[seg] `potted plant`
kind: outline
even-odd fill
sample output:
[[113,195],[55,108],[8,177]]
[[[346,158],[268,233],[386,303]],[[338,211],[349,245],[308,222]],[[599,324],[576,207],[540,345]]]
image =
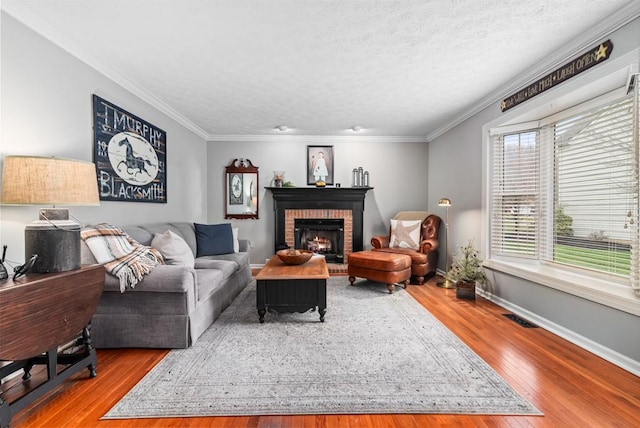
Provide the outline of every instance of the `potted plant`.
[[456,296],[459,298],[475,300],[475,290],[476,282],[487,283],[488,279],[482,266],[482,261],[479,256],[479,251],[474,247],[472,239],[466,246],[461,246],[458,252],[454,257],[453,263],[446,276],[446,278],[456,284]]

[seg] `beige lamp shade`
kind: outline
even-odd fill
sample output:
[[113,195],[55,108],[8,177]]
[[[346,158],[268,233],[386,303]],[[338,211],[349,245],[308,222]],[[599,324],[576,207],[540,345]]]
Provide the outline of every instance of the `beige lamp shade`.
[[99,205],[96,169],[93,163],[85,161],[51,157],[17,156],[5,156],[2,180],[2,193],[0,199],[1,204],[30,205]]

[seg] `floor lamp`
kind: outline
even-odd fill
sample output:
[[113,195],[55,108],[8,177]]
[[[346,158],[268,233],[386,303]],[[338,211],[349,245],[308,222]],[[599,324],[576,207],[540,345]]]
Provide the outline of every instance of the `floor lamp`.
[[451,200],[447,198],[443,198],[439,200],[438,205],[446,207],[446,216],[445,227],[446,231],[445,244],[445,264],[445,278],[443,281],[437,282],[437,286],[444,288],[454,288],[456,287],[455,283],[451,281],[446,277],[449,271],[450,262],[449,251],[449,209],[452,205]]

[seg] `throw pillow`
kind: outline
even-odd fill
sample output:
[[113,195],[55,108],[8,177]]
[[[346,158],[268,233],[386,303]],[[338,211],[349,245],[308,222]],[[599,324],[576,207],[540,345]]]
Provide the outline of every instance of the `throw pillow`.
[[187,242],[182,237],[170,230],[165,231],[167,232],[155,234],[151,244],[152,247],[158,249],[165,259],[166,264],[171,265],[185,266],[193,268],[195,263],[193,253]]
[[410,248],[415,250],[419,249],[420,239],[420,232],[422,221],[418,220],[414,220],[410,221],[406,220],[399,220],[391,219],[391,233],[389,247],[396,248]]
[[196,257],[225,254],[229,254],[234,252],[234,248],[232,227],[230,223],[209,225],[194,223],[195,228],[197,252]]
[[232,228],[233,238],[233,247],[234,253],[238,253],[239,251],[239,239],[238,241],[239,228],[235,227]]

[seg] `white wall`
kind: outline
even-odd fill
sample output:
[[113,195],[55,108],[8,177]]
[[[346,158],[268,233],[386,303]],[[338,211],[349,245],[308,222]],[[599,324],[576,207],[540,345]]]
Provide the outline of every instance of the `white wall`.
[[345,187],[351,186],[351,173],[353,168],[361,166],[370,172],[370,186],[375,188],[366,193],[364,219],[364,247],[369,249],[371,236],[388,232],[389,219],[400,210],[426,210],[428,205],[427,177],[428,147],[426,143],[392,143],[372,142],[360,137],[348,141],[320,137],[311,139],[286,136],[280,140],[260,142],[211,142],[208,148],[209,187],[208,198],[208,222],[230,222],[224,219],[224,170],[234,158],[249,158],[259,169],[259,220],[232,220],[231,222],[239,226],[239,237],[250,239],[254,245],[251,255],[251,263],[262,264],[274,253],[274,216],[271,192],[265,189],[271,182],[273,171],[285,171],[285,179],[292,182],[298,187],[306,187],[306,161],[307,145],[332,145],[334,154],[334,181]]
[[[206,143],[199,137],[66,52],[51,43],[3,12],[1,18],[1,107],[0,154],[3,160],[5,155],[51,155],[93,161],[92,94],[96,94],[167,132],[167,204],[103,201],[99,207],[73,207],[70,212],[86,224],[104,221],[122,225],[165,220],[206,221],[207,180],[206,167]],[[38,207],[1,206],[0,211],[0,243],[8,245],[7,259],[17,263],[24,262],[24,226],[37,219]]]
[[[640,367],[640,330],[633,326],[640,325],[640,321],[637,316],[529,281],[498,272],[492,272],[492,283],[488,289],[497,300],[510,309],[527,314],[553,331],[601,355],[626,367]],[[483,211],[483,133],[483,126],[489,123],[496,124],[511,115],[502,113],[498,101],[491,105],[429,143],[429,181],[430,208],[435,209],[434,205],[439,197],[449,197],[453,203],[450,217],[451,247],[455,248],[469,239],[474,239],[480,248],[484,248],[485,215]],[[590,85],[598,78],[602,77],[606,66],[626,61],[628,65],[639,66],[640,60],[635,53],[640,46],[640,18],[635,20],[603,39],[611,38],[614,45],[614,50],[608,62],[595,67],[545,93],[528,101],[513,109],[514,113],[521,114],[534,106],[551,105],[553,100]],[[445,270],[444,253],[440,254],[439,268]],[[508,94],[496,94],[497,98]]]

